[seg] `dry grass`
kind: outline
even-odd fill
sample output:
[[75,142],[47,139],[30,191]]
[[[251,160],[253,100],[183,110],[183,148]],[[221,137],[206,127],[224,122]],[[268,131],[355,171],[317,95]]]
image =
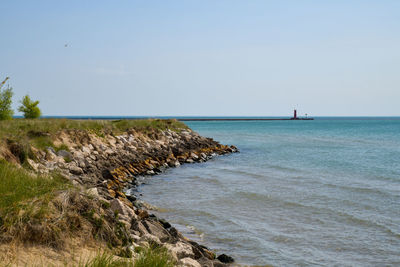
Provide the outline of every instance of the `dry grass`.
[[60,266],[67,267],[74,267],[82,265],[81,263],[93,258],[100,253],[98,252],[108,250],[100,243],[82,243],[81,240],[72,240],[68,248],[61,250],[57,250],[45,246],[21,244],[19,243],[0,244],[0,267],[7,266],[18,266],[25,267],[29,266],[40,267],[56,267]]
[[9,163],[2,161],[0,165],[0,217],[0,242],[7,243],[16,241],[28,244],[37,244],[59,249],[64,247],[66,241],[72,236],[78,235],[83,239],[91,240],[95,239],[103,242],[111,247],[122,246],[129,243],[129,236],[123,224],[119,222],[114,213],[106,204],[81,193],[78,189],[74,188],[63,178],[56,174],[49,176],[42,176],[34,175]]
[[59,119],[15,119],[8,121],[0,121],[0,139],[20,136],[33,138],[56,134],[58,131],[72,129],[84,130],[95,133],[99,135],[110,133],[118,134],[126,131],[129,129],[134,129],[138,131],[163,130],[170,129],[174,131],[179,131],[188,127],[185,124],[174,119],[165,120],[161,119],[126,120],[81,120]]
[[99,253],[94,257],[88,260],[84,263],[79,264],[79,267],[151,267],[172,267],[176,265],[175,261],[165,247],[159,246],[154,244],[149,247],[137,247],[138,255],[135,259],[123,259],[112,255],[106,252]]
[[[25,240],[30,239],[34,240],[39,239],[48,240],[55,239],[57,233],[40,228],[36,222],[41,220],[49,214],[49,203],[54,197],[57,191],[66,189],[70,186],[67,180],[56,174],[49,176],[40,176],[29,173],[23,169],[13,165],[4,161],[0,161],[0,241],[9,241],[17,239]],[[44,225],[39,226],[44,227]]]
[[61,251],[41,246],[21,246],[21,244],[0,245],[0,266],[24,266],[47,267],[51,266],[78,267],[146,267],[171,267],[176,265],[176,263],[164,247],[153,247],[148,248],[137,247],[136,249],[140,251],[135,258],[122,258],[114,255],[111,250],[104,247],[100,244],[94,244],[87,245],[79,243],[75,243],[70,249]]

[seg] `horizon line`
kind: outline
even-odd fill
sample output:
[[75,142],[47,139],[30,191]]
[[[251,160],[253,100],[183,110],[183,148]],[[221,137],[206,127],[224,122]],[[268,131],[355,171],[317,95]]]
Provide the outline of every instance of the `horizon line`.
[[[277,115],[273,116],[261,115],[241,116],[229,115],[226,116],[222,115],[203,115],[205,116],[199,115],[141,115],[44,115],[39,118],[281,118],[279,117],[285,118],[289,118],[293,116],[283,115],[281,116]],[[356,118],[354,117],[363,118],[381,118],[396,117],[400,117],[400,115],[320,115],[316,116],[306,116],[312,118],[337,118],[341,117],[346,118]],[[12,118],[23,118],[23,115],[17,115]],[[301,117],[307,117],[305,116],[298,116]]]

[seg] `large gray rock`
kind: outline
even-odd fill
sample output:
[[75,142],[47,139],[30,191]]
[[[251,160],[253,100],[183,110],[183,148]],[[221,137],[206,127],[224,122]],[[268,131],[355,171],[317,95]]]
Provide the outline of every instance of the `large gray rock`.
[[146,228],[140,221],[136,220],[132,220],[131,227],[131,229],[135,231],[135,232],[139,232],[141,236],[142,235],[147,234],[148,232],[148,230]]
[[75,165],[73,165],[69,166],[69,168],[70,173],[71,173],[75,175],[79,175],[83,174],[83,170],[79,167]]
[[110,202],[111,206],[111,208],[115,213],[116,211],[120,214],[127,216],[131,218],[136,218],[136,214],[135,214],[134,210],[129,207],[124,203],[118,199],[114,199]]
[[195,260],[191,258],[187,258],[189,257],[181,259],[178,263],[178,266],[191,267],[201,267],[200,263]]
[[99,198],[99,193],[97,188],[95,187],[91,188],[86,190],[87,195],[88,195],[95,198]]
[[141,236],[140,241],[141,242],[145,241],[143,242],[155,243],[161,245],[162,243],[159,239],[159,238],[155,236],[148,233]]
[[194,254],[192,248],[189,244],[180,241],[175,244],[165,244],[165,246],[171,254],[176,260],[180,260],[180,259],[188,257],[190,258],[194,258],[195,255]]
[[149,221],[144,221],[143,223],[146,228],[152,235],[157,236],[160,240],[161,242],[165,242],[171,239],[171,235],[169,233],[164,227],[162,224],[157,221],[151,221],[147,220]]
[[88,147],[84,146],[83,145],[82,149],[81,149],[84,156],[89,156],[91,152],[91,151]]
[[73,151],[73,156],[77,159],[84,159],[84,157],[85,157],[81,151],[77,150],[78,151]]

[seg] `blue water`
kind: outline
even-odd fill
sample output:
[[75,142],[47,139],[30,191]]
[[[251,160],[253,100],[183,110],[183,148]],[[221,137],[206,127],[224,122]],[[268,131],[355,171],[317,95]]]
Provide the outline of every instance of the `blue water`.
[[146,184],[139,188],[145,201],[158,207],[157,213],[171,222],[188,236],[205,244],[221,253],[232,255],[238,263],[254,265],[269,264],[276,266],[400,266],[400,118],[318,118],[313,121],[282,121],[188,122],[189,127],[203,135],[211,137],[225,144],[235,144],[242,153],[218,157],[203,164],[187,164],[146,180]]

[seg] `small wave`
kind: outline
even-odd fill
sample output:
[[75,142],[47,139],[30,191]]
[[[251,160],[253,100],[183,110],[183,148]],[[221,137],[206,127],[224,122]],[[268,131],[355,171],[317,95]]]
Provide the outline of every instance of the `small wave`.
[[217,186],[222,185],[224,184],[219,180],[214,178],[213,178],[200,178],[205,182],[206,182],[210,184],[219,185]]
[[339,185],[331,183],[322,183],[323,185],[328,187],[335,188],[342,190],[350,191],[354,193],[361,193],[370,195],[373,194],[380,195],[384,199],[388,196],[393,196],[390,192],[386,191],[383,191],[376,188],[360,187],[344,185]]
[[338,211],[330,209],[329,210],[336,213],[343,218],[349,223],[354,224],[352,225],[358,226],[362,225],[371,228],[377,228],[396,238],[400,238],[400,233],[394,231],[385,225],[375,222],[371,220],[359,218],[355,216],[342,211]]
[[397,238],[400,238],[400,233],[397,232],[384,225],[374,221],[357,217],[354,215],[338,210],[327,207],[321,207],[312,205],[308,205],[293,201],[285,200],[267,195],[251,192],[245,192],[241,191],[236,193],[240,199],[246,199],[258,201],[270,201],[271,203],[275,203],[279,206],[283,208],[287,208],[292,207],[297,209],[300,208],[310,210],[316,210],[326,214],[335,214],[340,220],[340,218],[345,220],[347,225],[348,223],[358,226],[362,225],[371,228],[375,228],[380,229],[388,234]]
[[278,165],[266,164],[266,167],[277,170],[281,171],[290,172],[298,174],[300,172],[302,172],[302,170],[297,168],[294,168],[286,166]]
[[250,176],[250,177],[259,178],[265,178],[265,175],[259,174],[261,173],[251,172],[242,170],[230,169],[224,168],[219,170],[237,175]]
[[289,206],[307,208],[313,208],[312,206],[308,206],[300,203],[299,202],[295,202],[284,200],[274,197],[271,195],[262,194],[253,192],[250,192],[240,191],[235,193],[236,196],[240,196],[237,198],[242,199],[246,199],[256,201],[260,201],[264,202],[265,201],[269,201],[279,203],[277,202],[284,204],[281,206]]

